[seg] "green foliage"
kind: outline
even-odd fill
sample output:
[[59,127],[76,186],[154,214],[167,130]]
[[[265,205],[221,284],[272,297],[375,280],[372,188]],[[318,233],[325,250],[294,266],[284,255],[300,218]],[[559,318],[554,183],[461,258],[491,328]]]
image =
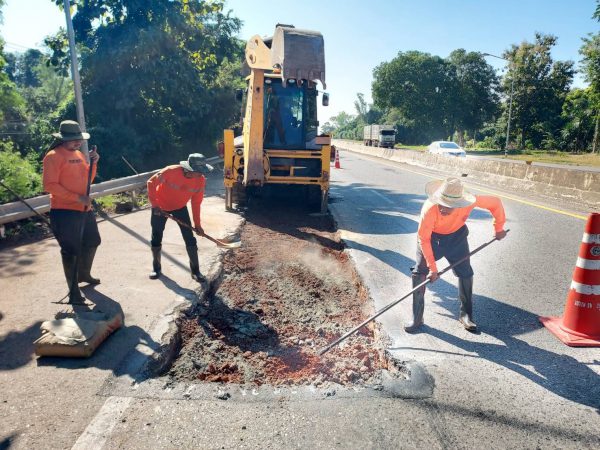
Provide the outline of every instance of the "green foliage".
[[44,58],[44,55],[38,49],[30,49],[22,54],[10,54],[10,62],[5,69],[11,81],[18,85],[25,87],[38,87],[41,83],[36,72],[36,69]]
[[[0,142],[0,179],[14,191],[21,196],[25,198],[35,196],[41,192],[41,179],[38,166],[35,160],[35,156],[24,158],[14,149],[12,144],[8,142]],[[0,187],[0,203],[16,201],[13,194]]]
[[374,71],[373,94],[376,106],[385,110],[383,122],[396,124],[398,139],[406,143],[424,143],[454,135],[463,143],[465,131],[475,132],[487,121],[493,119],[498,109],[498,80],[491,66],[488,65],[481,54],[460,49],[455,51],[446,59],[416,51],[401,53],[391,61],[380,64]]
[[448,135],[449,131],[444,119],[447,108],[447,103],[452,96],[452,88],[448,74],[451,69],[448,63],[439,57],[416,51],[400,52],[396,58],[389,62],[385,62],[376,67],[373,72],[374,81],[372,86],[374,103],[378,108],[385,109],[393,108],[397,109],[400,115],[408,120],[417,122],[424,131],[430,136]]
[[449,71],[450,84],[453,85],[451,98],[447,105],[448,109],[445,119],[448,123],[450,130],[456,131],[457,139],[462,146],[464,142],[464,130],[473,133],[479,129],[487,122],[495,118],[498,111],[499,98],[497,92],[499,85],[499,81],[492,67],[487,64],[482,53],[472,52],[467,53],[464,49],[459,49],[452,52],[447,59],[453,70]]
[[558,148],[576,152],[585,151],[590,148],[593,136],[596,115],[593,96],[591,88],[585,89],[575,89],[568,94],[564,102],[561,116],[563,120],[564,124],[561,130],[558,144]]
[[6,62],[3,56],[4,54],[3,43],[0,39],[0,123],[17,121],[20,120],[23,114],[24,104],[23,98],[19,94],[14,83],[4,69],[5,69]]
[[241,86],[240,63],[243,58],[243,44],[233,36],[240,30],[241,21],[223,12],[223,1],[103,0],[73,1],[77,8],[73,21],[77,41],[87,49],[81,56],[81,74],[88,129],[103,156],[99,170],[104,177],[129,175],[129,170],[121,161],[122,154],[141,171],[153,169],[178,161],[192,151],[199,151],[208,155],[216,153],[214,143],[221,137],[223,128],[234,123],[241,107],[234,97],[235,88]]
[[514,45],[503,55],[509,62],[509,72],[503,80],[503,87],[506,93],[510,93],[514,86],[511,127],[518,137],[517,141],[518,145],[525,146],[529,145],[539,148],[550,133],[556,138],[557,131],[561,128],[561,115],[562,107],[574,75],[574,63],[570,61],[553,61],[550,50],[556,45],[557,37],[536,33],[535,43],[523,42],[518,46]]

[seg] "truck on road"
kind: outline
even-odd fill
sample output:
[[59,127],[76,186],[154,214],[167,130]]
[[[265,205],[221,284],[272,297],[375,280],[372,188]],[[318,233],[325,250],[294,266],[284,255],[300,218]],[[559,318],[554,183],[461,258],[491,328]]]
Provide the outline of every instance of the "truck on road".
[[380,125],[373,124],[364,126],[363,144],[367,146],[371,146],[393,148],[395,143],[395,128],[391,125]]

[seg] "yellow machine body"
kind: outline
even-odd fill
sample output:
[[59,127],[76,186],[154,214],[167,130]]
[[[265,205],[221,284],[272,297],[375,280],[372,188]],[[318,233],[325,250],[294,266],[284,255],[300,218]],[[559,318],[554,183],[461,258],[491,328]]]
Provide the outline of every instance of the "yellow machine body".
[[320,210],[324,213],[327,209],[331,154],[331,136],[318,135],[316,80],[325,85],[323,39],[320,33],[283,26],[277,26],[273,38],[263,39],[254,35],[248,42],[246,48],[246,63],[250,69],[250,74],[247,78],[242,136],[234,139],[233,130],[224,130],[224,182],[226,190],[226,209],[232,209],[234,200],[234,191],[244,191],[250,187],[260,187],[266,185],[307,185],[309,191],[319,192]]

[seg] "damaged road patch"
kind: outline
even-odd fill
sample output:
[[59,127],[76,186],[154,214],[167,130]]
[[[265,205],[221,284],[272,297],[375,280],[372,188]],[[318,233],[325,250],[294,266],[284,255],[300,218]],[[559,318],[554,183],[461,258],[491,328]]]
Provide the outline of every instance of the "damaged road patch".
[[294,207],[268,205],[268,208],[255,207],[246,214],[246,222],[241,234],[242,248],[225,254],[222,273],[207,296],[178,319],[181,336],[181,351],[166,375],[172,383],[218,383],[249,387],[303,387],[320,388],[331,397],[336,385],[352,389],[369,388],[378,391],[394,386],[390,395],[398,395],[397,382],[407,383],[406,372],[390,362],[383,351],[384,344],[375,326],[365,327],[349,340],[324,356],[318,356],[317,351],[372,314],[370,299],[344,249],[330,216],[312,216]]

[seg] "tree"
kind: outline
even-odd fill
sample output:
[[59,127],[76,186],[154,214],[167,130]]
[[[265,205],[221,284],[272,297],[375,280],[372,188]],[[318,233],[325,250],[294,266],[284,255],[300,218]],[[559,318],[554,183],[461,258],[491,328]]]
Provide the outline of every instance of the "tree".
[[193,0],[78,0],[73,2],[77,8],[73,21],[77,42],[81,45],[81,78],[87,121],[94,140],[102,148],[111,149],[104,154],[102,170],[111,176],[124,175],[129,170],[122,165],[121,155],[125,155],[140,170],[152,169],[184,158],[191,150],[209,153],[224,127],[230,124],[240,108],[235,100],[234,90],[242,78],[230,68],[238,67],[243,55],[243,46],[234,36],[240,28],[241,21],[223,12],[223,2]]
[[459,49],[452,52],[447,59],[453,70],[450,74],[451,78],[450,83],[455,86],[451,91],[446,120],[449,122],[449,126],[457,133],[460,146],[464,146],[464,131],[470,131],[472,135],[486,123],[494,118],[498,110],[499,99],[498,94],[499,81],[491,65],[487,64],[482,54],[475,52],[467,52],[463,49]]
[[[11,189],[21,196],[26,197],[30,197],[39,193],[41,189],[41,178],[38,172],[37,164],[33,158],[23,158],[13,147],[12,143],[8,142],[0,142],[0,179],[4,181]],[[13,194],[0,187],[0,203],[15,201]]]
[[450,81],[449,73],[452,69],[449,63],[439,57],[416,51],[401,52],[392,61],[382,63],[374,69],[372,89],[375,106],[384,110],[394,108],[407,120],[418,124],[425,134],[432,138],[447,136],[450,132],[446,118],[447,105],[452,93],[452,85]]
[[589,86],[587,89],[576,89],[570,92],[567,96],[563,106],[562,117],[564,125],[561,131],[561,148],[572,151],[585,151],[589,146],[593,139],[595,122],[597,117],[592,90]]
[[30,49],[22,54],[10,54],[10,62],[5,69],[11,81],[18,85],[26,87],[37,87],[40,85],[40,81],[37,76],[36,69],[44,57],[41,51],[34,49]]
[[[600,151],[600,32],[595,34],[591,34],[587,37],[583,38],[584,44],[580,50],[580,53],[583,57],[581,64],[582,71],[586,80],[590,85],[591,94],[595,112],[595,127],[592,148],[592,152],[596,153]],[[593,18],[596,18],[600,23],[600,1],[598,1],[596,9]]]
[[520,136],[519,143],[520,147],[531,147],[540,148],[544,141],[554,141],[561,126],[561,118],[562,106],[567,95],[574,75],[573,61],[553,61],[550,53],[557,40],[555,36],[536,33],[534,43],[524,42],[518,46],[514,45],[502,55],[509,61],[509,70],[503,81],[503,87],[506,92],[510,92],[511,85],[514,81],[513,103],[511,124],[515,125],[513,129]]

